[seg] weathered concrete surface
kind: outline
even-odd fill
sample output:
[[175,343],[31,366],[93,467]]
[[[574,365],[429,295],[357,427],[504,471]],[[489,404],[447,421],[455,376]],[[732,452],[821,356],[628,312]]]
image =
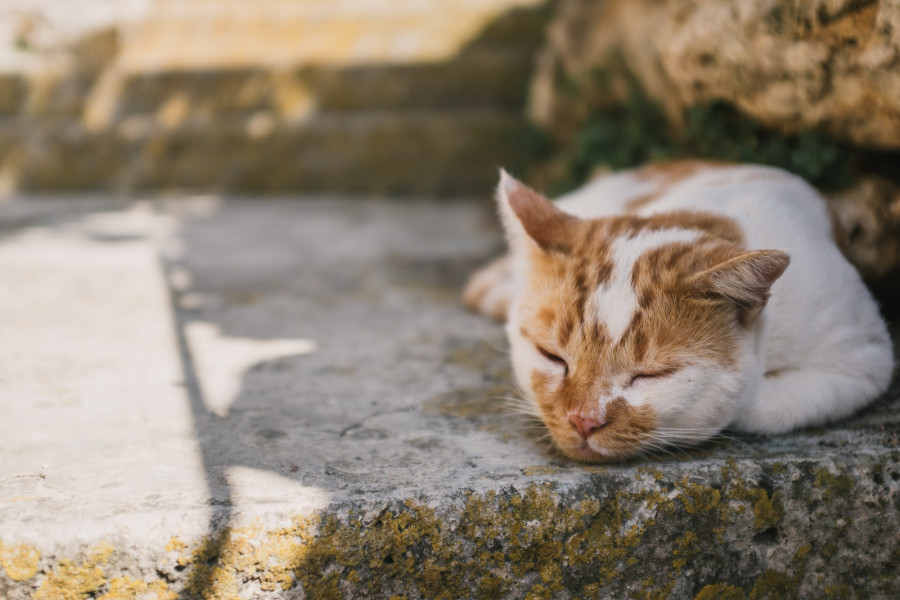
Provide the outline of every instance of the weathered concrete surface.
[[703,448],[655,456],[626,465],[591,467],[567,462],[538,441],[542,431],[504,408],[504,397],[512,394],[501,326],[462,310],[456,294],[467,273],[501,246],[489,204],[407,204],[329,199],[232,201],[201,198],[121,202],[100,198],[12,199],[0,206],[0,598],[291,598],[387,597],[425,598],[745,598],[892,598],[900,594],[900,396],[896,388],[863,414],[833,427],[776,438],[725,437]]

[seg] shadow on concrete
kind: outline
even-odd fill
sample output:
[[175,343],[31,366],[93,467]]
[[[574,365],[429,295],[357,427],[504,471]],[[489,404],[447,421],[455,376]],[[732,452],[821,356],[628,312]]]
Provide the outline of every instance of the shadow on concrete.
[[[453,240],[467,237],[451,231],[442,239],[419,240],[420,247],[388,252],[385,261],[340,257],[341,252],[383,254],[390,240],[373,238],[368,251],[360,240],[341,243],[384,227],[371,207],[345,210],[332,238],[311,243],[303,206],[289,209],[296,221],[275,223],[282,231],[255,232],[251,223],[235,225],[229,249],[215,248],[215,238],[204,238],[204,228],[221,224],[187,221],[181,234],[186,249],[182,260],[163,259],[162,267],[171,282],[175,271],[186,270],[192,280],[189,292],[170,288],[170,301],[188,398],[202,454],[212,513],[204,568],[194,567],[187,594],[211,598],[214,586],[212,566],[221,558],[236,504],[227,471],[238,465],[266,471],[318,488],[357,486],[350,494],[412,485],[415,481],[394,481],[397,460],[412,473],[442,441],[420,431],[406,450],[378,451],[395,432],[373,421],[412,411],[424,411],[423,423],[451,413],[458,434],[475,427],[496,427],[500,403],[480,406],[485,396],[505,394],[508,375],[504,356],[491,346],[503,341],[495,326],[486,334],[468,331],[448,340],[446,329],[430,327],[414,315],[401,314],[416,307],[390,306],[393,286],[417,288],[400,304],[439,300],[456,312],[456,293],[464,278],[488,253],[460,254]],[[183,165],[183,169],[164,174],[145,164],[123,179],[128,189],[163,180],[177,187],[210,186],[232,189],[281,190],[297,187],[391,193],[429,189],[427,181],[443,178],[432,170],[455,167],[461,184],[428,191],[459,193],[484,180],[487,195],[499,164],[511,165],[528,158],[530,139],[521,124],[484,129],[496,139],[456,139],[452,120],[440,149],[410,129],[406,147],[385,153],[377,138],[392,135],[391,126],[359,139],[373,146],[358,158],[352,129],[346,145],[359,164],[319,164],[309,150],[316,145],[317,131],[281,124],[249,151],[228,156],[230,146],[247,145],[242,122],[233,133],[210,135],[185,129],[181,143],[175,135],[161,150],[165,165]],[[315,92],[318,104],[340,113],[362,108],[414,112],[418,109],[521,111],[532,60],[518,46],[529,38],[536,49],[546,9],[514,10],[492,23],[453,59],[439,64],[355,67],[346,69],[304,68],[289,75]],[[282,357],[250,365],[241,379],[237,398],[224,410],[212,412],[188,330],[197,323],[210,323],[222,337],[247,340],[312,339],[320,348],[318,353]],[[163,73],[130,80],[123,96],[145,104],[123,107],[136,113],[156,110],[165,99],[162,95],[179,87],[180,73]],[[204,79],[193,78],[185,92],[201,94],[262,76],[249,70],[208,74]],[[222,284],[218,251],[262,257],[264,264],[237,264]],[[462,369],[479,372],[466,389],[452,389],[445,372],[455,358]],[[323,439],[303,446],[296,437],[312,432]],[[212,164],[201,156],[206,153],[223,154],[225,164]],[[390,337],[417,342],[424,357]],[[186,297],[201,295],[200,306],[185,310]],[[311,254],[336,256],[336,261],[308,260]],[[347,449],[349,439],[359,440],[359,448]],[[283,242],[290,256],[272,247]],[[449,252],[434,251],[434,243],[450,248]],[[405,210],[390,210],[401,218]]]
[[[468,274],[502,244],[490,211],[473,211],[470,204],[411,204],[326,199],[297,202],[233,201],[199,219],[186,218],[179,234],[183,255],[161,260],[170,282],[187,272],[190,286],[169,291],[185,383],[206,476],[212,516],[201,565],[194,565],[188,589],[204,598],[215,585],[215,565],[223,556],[239,505],[255,501],[250,497],[237,498],[232,478],[237,467],[271,474],[334,498],[390,497],[422,485],[451,485],[489,459],[507,464],[496,477],[511,479],[521,467],[507,458],[522,451],[541,452],[528,435],[526,424],[506,415],[501,397],[509,394],[510,376],[502,328],[462,310],[457,293]],[[211,365],[203,359],[203,332],[214,331],[219,347],[251,348],[264,351],[275,339],[312,341],[316,351],[283,355],[241,366],[234,379],[234,397],[224,401],[219,391],[209,389]],[[291,498],[263,499],[258,501],[291,503]]]

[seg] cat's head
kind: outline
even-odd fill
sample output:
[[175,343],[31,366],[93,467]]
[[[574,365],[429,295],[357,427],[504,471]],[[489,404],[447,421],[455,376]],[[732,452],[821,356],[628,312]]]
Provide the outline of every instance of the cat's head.
[[716,434],[734,418],[738,401],[759,378],[758,325],[772,285],[788,266],[789,256],[778,250],[743,251],[741,231],[733,221],[703,213],[674,213],[644,218],[628,215],[585,221],[563,212],[544,197],[502,173],[497,199],[517,274],[525,284],[522,292],[512,304],[507,325],[515,373],[520,387],[535,405],[558,447],[570,457],[588,461],[616,460],[664,445],[697,442]]

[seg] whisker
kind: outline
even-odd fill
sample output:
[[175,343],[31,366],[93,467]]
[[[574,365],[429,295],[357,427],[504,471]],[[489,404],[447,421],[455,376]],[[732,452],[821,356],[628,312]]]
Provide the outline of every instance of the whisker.
[[674,446],[661,445],[652,443],[646,443],[643,445],[637,447],[645,449],[651,449],[655,453],[661,453],[665,454],[674,459],[678,458],[672,450],[678,448]]

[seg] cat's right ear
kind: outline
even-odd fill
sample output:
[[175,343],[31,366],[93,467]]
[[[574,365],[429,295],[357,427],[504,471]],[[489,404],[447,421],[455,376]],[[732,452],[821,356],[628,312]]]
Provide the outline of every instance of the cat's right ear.
[[501,169],[497,193],[498,208],[511,249],[516,250],[528,245],[534,245],[546,251],[556,251],[565,252],[571,248],[572,237],[572,229],[579,219],[557,208],[550,200],[517,180]]
[[753,322],[766,305],[770,295],[770,288],[784,272],[790,263],[789,255],[782,251],[771,249],[749,251],[737,255],[697,274],[694,278],[695,288],[701,291],[714,294],[727,299],[739,308],[741,321],[748,325]]

